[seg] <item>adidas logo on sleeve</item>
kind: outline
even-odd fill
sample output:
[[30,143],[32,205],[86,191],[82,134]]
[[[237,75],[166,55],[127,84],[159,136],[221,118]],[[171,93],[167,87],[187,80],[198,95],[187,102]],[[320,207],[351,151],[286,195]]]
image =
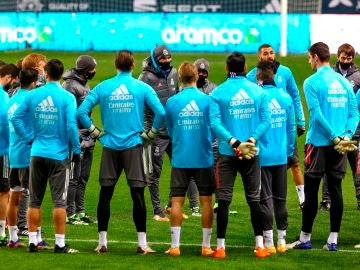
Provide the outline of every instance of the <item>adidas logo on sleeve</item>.
[[197,116],[203,116],[203,112],[201,112],[198,106],[194,100],[192,100],[185,106],[179,114],[179,117]]
[[249,97],[249,96],[244,89],[241,88],[232,98],[232,99],[230,102],[230,106],[246,105],[253,104],[254,104],[254,100]]
[[56,113],[58,110],[56,106],[54,104],[51,96],[48,96],[48,97],[41,101],[36,107],[36,111],[39,112],[52,112]]
[[110,101],[124,100],[128,100],[133,99],[133,95],[130,94],[128,90],[124,84],[121,84],[120,86],[113,91],[109,98]]

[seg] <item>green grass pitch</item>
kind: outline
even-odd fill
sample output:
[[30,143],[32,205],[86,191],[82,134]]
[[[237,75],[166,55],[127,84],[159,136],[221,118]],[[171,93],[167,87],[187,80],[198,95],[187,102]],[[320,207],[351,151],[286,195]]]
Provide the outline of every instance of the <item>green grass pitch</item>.
[[[342,227],[339,238],[339,252],[330,253],[321,249],[327,239],[329,230],[329,213],[319,212],[313,229],[312,240],[314,249],[310,251],[290,251],[285,254],[278,254],[263,260],[256,259],[253,253],[254,238],[250,222],[248,207],[245,201],[241,179],[237,177],[231,209],[237,210],[239,214],[230,216],[226,239],[227,249],[227,257],[223,260],[200,257],[200,251],[202,236],[200,218],[192,216],[182,224],[181,245],[182,255],[176,259],[163,254],[170,244],[170,223],[160,223],[152,220],[152,209],[148,190],[145,190],[147,209],[147,237],[152,247],[158,251],[156,255],[136,256],[136,232],[132,220],[132,204],[128,188],[123,175],[119,180],[112,200],[108,239],[109,253],[99,255],[92,252],[97,244],[97,226],[67,226],[66,238],[71,247],[81,250],[79,254],[56,255],[49,251],[38,252],[37,254],[29,254],[26,249],[11,250],[4,247],[0,248],[1,269],[81,269],[316,269],[359,269],[359,253],[352,247],[360,241],[359,225],[360,211],[356,210],[356,203],[350,168],[343,182],[344,208]],[[225,80],[225,59],[228,54],[190,53],[173,53],[173,63],[176,68],[183,60],[192,62],[197,58],[203,57],[208,59],[211,65],[210,79],[218,84]],[[307,54],[291,55],[285,58],[277,57],[281,63],[291,68],[299,87],[306,116],[307,111],[302,89],[302,83],[312,72],[307,59]],[[292,242],[299,233],[301,224],[301,212],[298,207],[297,196],[290,172],[288,182],[288,196],[289,226],[287,232],[287,241]],[[98,176],[101,146],[97,143],[91,175],[86,192],[86,209],[90,215],[95,216],[99,191]],[[91,81],[91,86],[115,74],[114,60],[115,53],[89,53],[98,61],[96,77]],[[43,204],[43,238],[50,243],[54,244],[54,234],[51,219],[51,202],[48,193]],[[72,67],[80,53],[72,52],[54,52],[47,51],[43,52],[48,59],[55,58],[61,59],[67,68]],[[168,196],[170,169],[169,161],[166,157],[160,182],[161,199],[164,206]],[[23,57],[31,51],[0,52],[0,60],[11,63]],[[141,63],[148,53],[135,53],[136,65],[133,75],[137,77],[141,71]],[[255,65],[257,60],[256,55],[246,55],[249,69]],[[298,138],[301,161],[303,157],[302,152],[305,136]],[[214,219],[212,246],[216,247],[216,223]],[[101,125],[97,107],[94,114],[95,122]],[[190,215],[189,205],[186,200],[184,211]],[[336,60],[333,55],[332,64]]]

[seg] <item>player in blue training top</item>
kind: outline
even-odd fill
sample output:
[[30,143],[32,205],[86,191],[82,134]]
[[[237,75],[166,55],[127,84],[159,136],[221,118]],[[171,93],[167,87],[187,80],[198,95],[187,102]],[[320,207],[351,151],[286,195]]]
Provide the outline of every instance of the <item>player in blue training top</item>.
[[[294,105],[294,109],[296,118],[297,128],[297,135],[300,136],[305,133],[305,120],[301,101],[298,88],[295,81],[294,77],[290,69],[285,66],[280,64],[275,58],[275,53],[271,45],[267,44],[264,44],[259,47],[258,52],[258,57],[259,61],[268,61],[274,63],[275,67],[275,76],[274,80],[277,87],[287,92],[291,97]],[[299,164],[299,160],[297,144],[295,144],[295,148],[293,157],[288,160],[288,165],[291,169],[293,180],[296,186],[296,190],[298,195],[300,209],[303,207],[304,197],[304,181],[302,172]],[[247,74],[247,78],[251,81],[256,82],[256,66]]]
[[264,248],[263,241],[262,218],[260,203],[260,168],[258,162],[257,151],[255,144],[270,126],[270,116],[266,94],[258,85],[247,80],[245,76],[246,68],[244,55],[235,51],[226,59],[226,68],[229,78],[212,92],[212,98],[210,115],[211,117],[211,125],[219,140],[219,157],[217,165],[217,191],[216,193],[218,201],[217,222],[217,248],[213,256],[217,258],[223,258],[226,256],[225,249],[225,237],[228,221],[229,206],[232,199],[233,189],[235,179],[238,171],[241,174],[247,202],[250,208],[251,215],[251,219],[256,241],[256,256],[262,258],[270,255]]
[[[295,117],[292,100],[289,94],[282,90],[276,87],[274,80],[275,69],[274,64],[268,61],[260,61],[257,66],[257,80],[267,94],[269,99],[269,108],[271,116],[271,127],[260,139],[258,145],[260,149],[259,158],[261,169],[261,206],[263,210],[264,240],[265,248],[272,254],[277,252],[282,253],[286,252],[286,231],[288,224],[287,220],[288,214],[286,206],[287,188],[287,159],[293,157],[296,131]],[[274,213],[276,222],[278,235],[277,248],[274,247],[273,236],[273,219]]]
[[[99,253],[107,252],[107,233],[110,216],[110,204],[116,184],[123,170],[125,171],[133,202],[133,217],[138,236],[138,246],[137,253],[143,254],[156,252],[148,246],[146,238],[146,207],[144,197],[144,189],[146,185],[142,156],[143,146],[143,140],[147,143],[151,143],[156,136],[164,120],[164,109],[154,90],[146,84],[132,77],[131,71],[134,67],[134,59],[132,51],[122,50],[117,53],[115,61],[116,68],[119,72],[116,76],[98,84],[89,94],[78,109],[78,119],[84,128],[88,129],[92,138],[98,138],[103,146],[103,150],[101,159],[99,180],[101,187],[99,201],[97,209],[99,243],[95,250]],[[146,103],[154,113],[154,119],[152,127],[147,133],[143,132],[144,128],[144,108]],[[89,115],[92,110],[99,103],[104,133],[93,124]]]
[[[49,180],[54,208],[53,211],[53,220],[55,228],[55,253],[73,253],[78,251],[68,247],[65,243],[66,211],[66,193],[65,184],[68,180],[69,144],[72,153],[74,162],[78,162],[80,158],[80,148],[76,117],[76,102],[74,97],[60,86],[59,81],[63,73],[64,67],[62,62],[56,59],[52,59],[46,63],[44,68],[45,72],[46,84],[39,88],[28,93],[23,102],[17,109],[12,116],[11,121],[16,132],[26,144],[32,144],[31,153],[29,186],[30,196],[30,202],[28,210],[29,238],[29,252],[38,252],[38,243],[37,230],[41,223],[41,206],[46,190],[48,178]],[[26,126],[29,116],[32,123],[33,133],[28,133]]]
[[192,178],[194,179],[200,196],[203,238],[201,256],[212,256],[213,252],[210,246],[213,216],[212,205],[212,195],[215,189],[215,179],[213,165],[212,138],[209,114],[211,98],[197,89],[196,84],[198,77],[197,67],[193,63],[185,62],[179,67],[179,78],[183,85],[182,91],[168,100],[166,104],[166,121],[168,132],[172,142],[172,157],[171,161],[172,167],[170,187],[172,196],[171,200],[172,204],[170,216],[171,228],[171,238],[172,240],[170,249],[165,252],[173,256],[180,256],[180,232],[183,219],[182,214],[186,191]]
[[330,234],[324,247],[325,250],[333,251],[337,251],[337,240],[342,218],[343,208],[342,183],[346,170],[346,152],[356,150],[356,141],[349,141],[353,136],[359,120],[359,115],[356,101],[352,86],[345,77],[335,72],[329,65],[330,55],[329,47],[324,42],[319,42],[312,45],[308,50],[309,62],[312,68],[316,72],[304,81],[304,90],[309,112],[309,129],[306,137],[305,154],[305,170],[304,174],[305,184],[305,200],[302,218],[302,226],[299,240],[288,246],[297,249],[311,249],[311,237],[312,227],[317,213],[318,197],[318,192],[321,179],[326,173],[328,182],[331,201],[330,214]]
[[[16,133],[10,120],[17,108],[23,103],[26,96],[31,89],[35,88],[38,78],[38,71],[34,69],[22,69],[19,74],[20,87],[11,98],[8,105],[9,128],[10,132],[10,143],[9,150],[10,172],[9,176],[10,188],[10,195],[7,213],[7,220],[10,239],[9,240],[8,247],[12,248],[19,247],[24,246],[18,237],[18,228],[17,224],[18,214],[18,207],[23,193],[23,189],[28,189],[29,185],[29,170],[31,145],[24,143]],[[33,136],[32,124],[30,115],[26,115],[25,124],[26,132],[32,136]],[[46,244],[42,239],[38,245],[43,246]]]
[[5,230],[6,226],[6,211],[8,203],[9,195],[9,162],[8,158],[9,144],[9,131],[8,116],[7,112],[8,106],[9,96],[5,89],[8,88],[10,89],[12,84],[16,81],[19,72],[16,66],[12,64],[5,64],[0,67],[0,96],[1,100],[0,113],[0,177],[0,246],[6,246],[7,244],[6,234]]

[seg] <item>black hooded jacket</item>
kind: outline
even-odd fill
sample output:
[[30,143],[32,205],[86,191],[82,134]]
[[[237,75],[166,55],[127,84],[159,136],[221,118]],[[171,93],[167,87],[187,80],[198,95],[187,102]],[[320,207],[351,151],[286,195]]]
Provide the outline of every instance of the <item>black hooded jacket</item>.
[[[157,63],[153,61],[151,57],[147,57],[143,62],[143,72],[140,74],[139,79],[149,85],[154,89],[158,96],[164,108],[167,100],[178,92],[178,73],[176,69],[172,67],[167,71],[161,70]],[[154,114],[148,106],[145,106],[144,125],[145,130],[149,130],[152,126]],[[165,123],[159,130],[159,136],[168,136],[166,129]]]

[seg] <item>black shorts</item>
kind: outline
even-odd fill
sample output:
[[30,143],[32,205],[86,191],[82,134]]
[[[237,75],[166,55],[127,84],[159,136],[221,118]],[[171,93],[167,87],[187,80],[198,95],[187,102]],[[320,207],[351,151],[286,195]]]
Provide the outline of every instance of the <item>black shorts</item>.
[[0,192],[6,192],[10,190],[9,179],[9,164],[8,155],[4,155],[0,157]]
[[55,208],[65,208],[66,204],[66,197],[67,191],[66,187],[68,186],[69,178],[69,160],[57,160],[41,157],[31,157],[30,166],[29,190],[30,196],[30,200],[29,207],[34,208],[40,208],[43,200],[47,185],[47,181],[49,180],[51,195],[54,207]]
[[216,194],[218,200],[222,200],[231,201],[232,199],[234,182],[238,171],[241,175],[243,184],[246,198],[247,202],[259,202],[260,200],[261,181],[259,161],[257,156],[250,160],[245,159],[241,160],[234,156],[220,155],[216,167],[216,185],[217,189]]
[[144,166],[142,157],[142,153],[143,149],[142,145],[140,145],[124,150],[115,150],[108,148],[104,147],[103,150],[101,159],[99,181],[101,186],[111,186],[116,184],[123,170],[125,171],[127,182],[130,187],[146,187],[146,181],[144,171]]
[[321,178],[325,173],[332,176],[336,178],[342,178],[345,176],[347,163],[347,155],[342,155],[337,152],[334,148],[334,146],[323,146],[317,147],[310,144],[305,144],[304,165],[304,174],[316,178]]
[[276,165],[274,166],[265,166],[261,167],[261,201],[270,199],[272,198],[283,201],[286,201],[287,191],[287,165]]
[[214,169],[212,166],[207,168],[172,168],[171,175],[171,180],[170,187],[172,196],[177,197],[184,197],[188,189],[189,183],[191,178],[195,179],[195,182],[200,196],[210,196],[214,193],[215,189],[215,176]]
[[29,167],[25,167],[27,168],[10,168],[9,180],[10,184],[10,189],[13,191],[21,192],[23,189],[28,189],[29,185]]

